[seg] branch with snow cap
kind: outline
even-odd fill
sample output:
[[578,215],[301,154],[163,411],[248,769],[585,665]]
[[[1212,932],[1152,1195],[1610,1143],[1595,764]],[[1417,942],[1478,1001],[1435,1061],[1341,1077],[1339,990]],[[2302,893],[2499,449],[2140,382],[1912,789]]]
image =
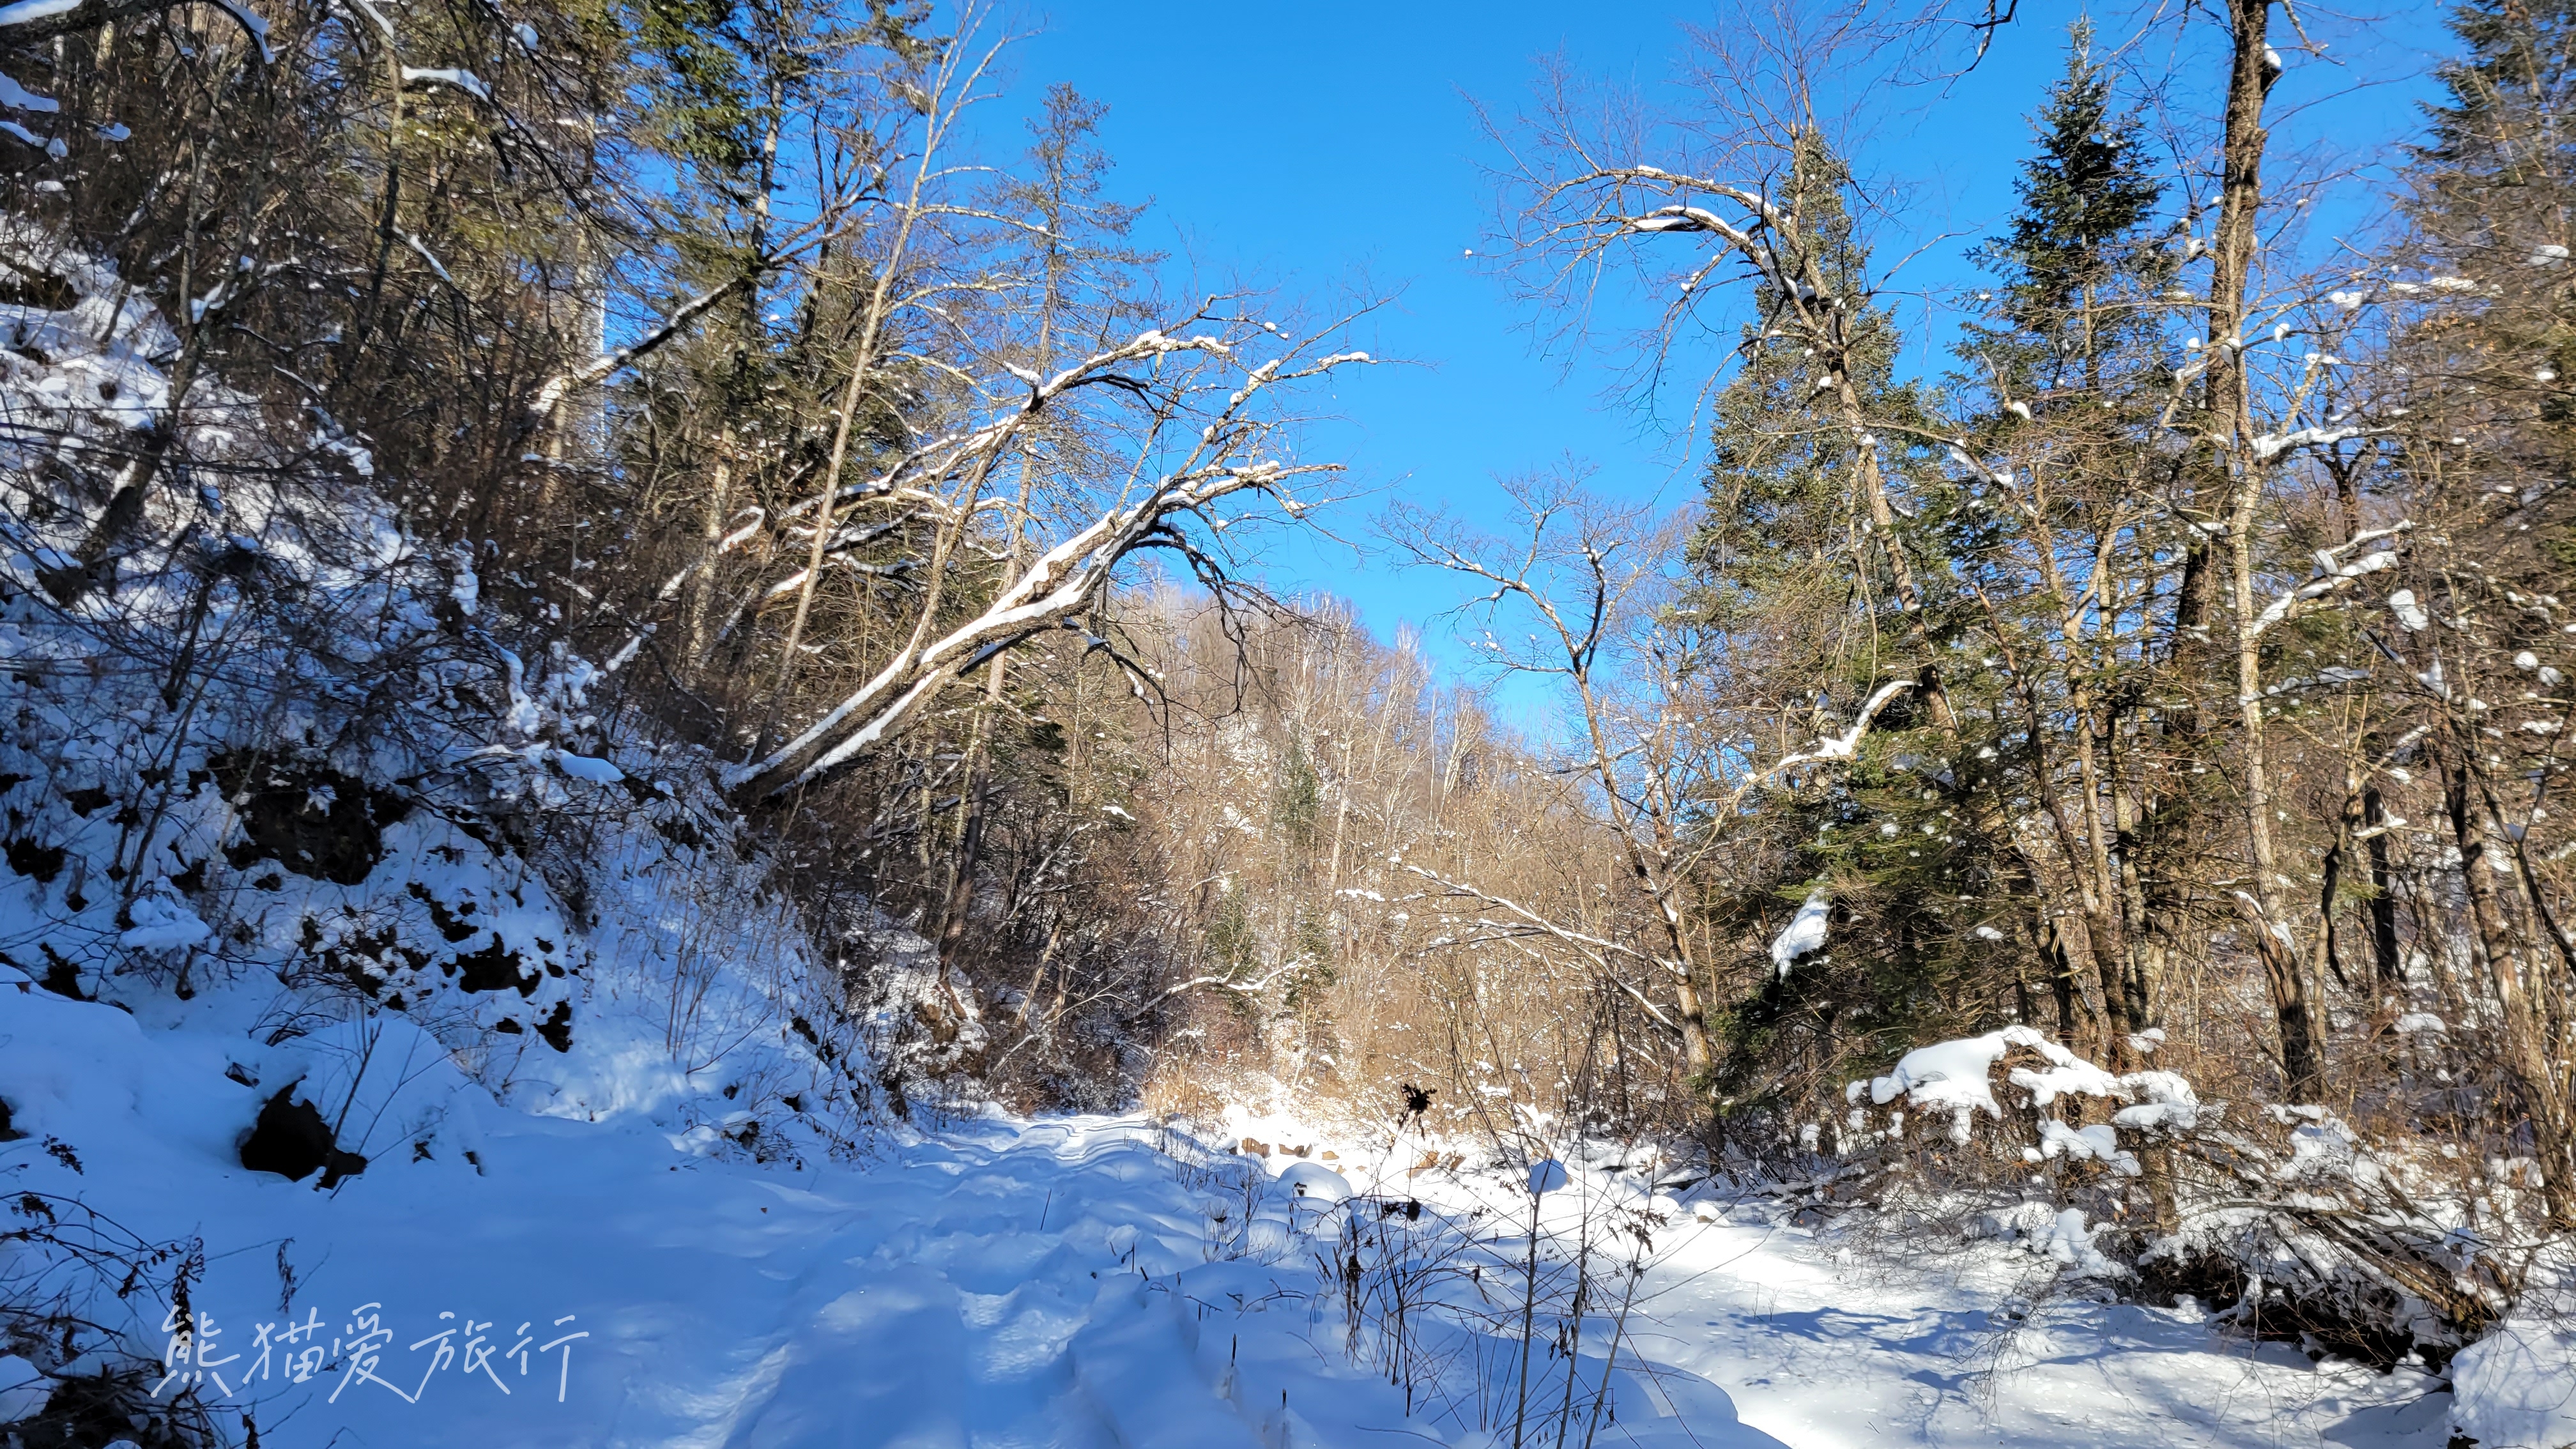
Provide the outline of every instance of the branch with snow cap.
[[1221,402],[1192,417],[1186,410],[1195,398],[1215,390],[1187,373],[1139,379],[1121,368],[1195,352],[1217,363],[1232,360],[1237,345],[1217,337],[1151,330],[1036,383],[1015,372],[1026,393],[1002,416],[911,453],[851,502],[913,479],[921,486],[953,485],[956,503],[922,497],[921,506],[976,509],[981,481],[1012,446],[1038,409],[1078,389],[1101,384],[1139,397],[1151,407],[1144,445],[1176,433],[1181,455],[1165,470],[1138,480],[1118,506],[1110,507],[1041,554],[973,617],[938,634],[926,614],[913,635],[860,687],[768,756],[723,771],[723,784],[748,800],[769,799],[844,769],[912,719],[944,685],[1047,630],[1070,626],[1097,606],[1118,566],[1140,549],[1163,548],[1179,552],[1206,583],[1222,582],[1218,563],[1183,528],[1194,517],[1212,534],[1232,520],[1214,513],[1215,504],[1240,495],[1264,494],[1292,518],[1300,511],[1287,486],[1294,477],[1337,472],[1335,465],[1291,465],[1274,458],[1248,457],[1269,425],[1248,413],[1255,399],[1281,384],[1322,377],[1370,358],[1364,352],[1298,357],[1294,349],[1253,367]]
[[1864,704],[1853,724],[1841,736],[1820,736],[1808,751],[1787,756],[1774,764],[1768,773],[1775,774],[1804,764],[1853,759],[1860,744],[1882,709],[1899,695],[1915,688],[1915,680],[1891,680],[1874,692]]
[[2335,547],[2318,551],[2315,556],[2319,571],[2316,577],[2277,597],[2253,622],[2249,631],[2254,637],[2290,617],[2301,605],[2340,591],[2356,580],[2395,566],[2400,558],[2394,549],[2379,549],[2346,563],[2343,555],[2366,545],[2411,531],[2411,521],[2402,521],[2389,527],[2364,532]]
[[1726,798],[1720,813],[1732,813],[1752,791],[1791,771],[1805,766],[1850,762],[1856,758],[1859,747],[1885,707],[1899,695],[1915,688],[1915,680],[1905,679],[1883,683],[1864,703],[1855,721],[1840,736],[1821,735],[1806,749],[1783,756],[1765,769],[1746,776]]
[[[178,8],[173,0],[19,0],[0,7],[0,33],[12,42],[30,43],[88,32],[134,17]],[[216,0],[218,6],[252,38],[263,62],[273,60],[265,22],[234,0]]]
[[[621,370],[687,333],[696,320],[775,268],[839,235],[837,226],[850,205],[845,201],[835,203],[785,236],[752,265],[674,308],[661,322],[628,343],[599,354],[548,379],[538,388],[527,414],[531,424],[543,424],[571,394],[601,384]],[[405,76],[445,81],[448,73],[407,70]],[[456,75],[471,79],[470,73],[456,71]]]

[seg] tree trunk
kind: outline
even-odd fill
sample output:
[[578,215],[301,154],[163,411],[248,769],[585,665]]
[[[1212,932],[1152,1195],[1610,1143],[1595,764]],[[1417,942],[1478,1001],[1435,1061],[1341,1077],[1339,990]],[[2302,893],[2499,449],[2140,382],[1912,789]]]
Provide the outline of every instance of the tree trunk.
[[2488,823],[2468,754],[2474,743],[2454,743],[2444,762],[2445,803],[2460,856],[2463,889],[2498,1012],[2504,1068],[2512,1081],[2532,1134],[2533,1154],[2543,1175],[2543,1200],[2552,1227],[2576,1231],[2576,1109],[2565,1076],[2552,1070],[2546,1017],[2524,977],[2526,963],[2517,949],[2493,880],[2501,862],[2491,859]]

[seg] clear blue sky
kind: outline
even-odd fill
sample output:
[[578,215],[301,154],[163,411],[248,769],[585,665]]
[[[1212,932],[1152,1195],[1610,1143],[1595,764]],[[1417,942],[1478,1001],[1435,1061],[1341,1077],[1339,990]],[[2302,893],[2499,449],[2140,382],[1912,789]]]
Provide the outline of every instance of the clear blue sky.
[[[1393,291],[1398,299],[1362,345],[1416,365],[1371,369],[1344,385],[1309,450],[1344,455],[1356,485],[1378,493],[1344,506],[1325,525],[1361,543],[1387,496],[1442,502],[1470,518],[1494,510],[1493,477],[1575,457],[1595,465],[1601,490],[1678,506],[1694,494],[1694,474],[1673,424],[1605,403],[1610,373],[1599,361],[1539,355],[1522,309],[1464,253],[1479,243],[1493,203],[1477,163],[1494,159],[1470,101],[1507,113],[1529,89],[1537,56],[1562,50],[1582,71],[1655,89],[1666,84],[1685,20],[1708,21],[1709,8],[1669,4],[1543,5],[1524,0],[1312,0],[1294,5],[1215,0],[1065,0],[1021,23],[1038,31],[1017,48],[1015,92],[1025,97],[1060,79],[1110,107],[1102,136],[1122,199],[1154,201],[1141,238],[1215,282],[1243,276],[1295,293]],[[1860,170],[1905,187],[1907,235],[1880,238],[1881,258],[1904,254],[1948,232],[1902,279],[1909,287],[1951,287],[1974,280],[1958,254],[1996,229],[2010,206],[2013,168],[2028,146],[2027,114],[2059,67],[2072,5],[2023,0],[2023,21],[2003,31],[1988,59],[1944,97],[1919,89],[1901,95],[1863,138]],[[2426,7],[2398,6],[2405,18],[2336,35],[2329,51],[2343,66],[2296,64],[2274,95],[2280,154],[2321,136],[2338,145],[2405,127],[2421,85],[2369,90],[2303,114],[2290,109],[2351,87],[2357,77],[2418,71],[2442,39]],[[1275,589],[1324,589],[1352,600],[1383,638],[1456,602],[1452,581],[1311,539],[1275,544],[1265,562]],[[1461,658],[1431,623],[1430,651],[1447,663]],[[2124,12],[2108,13],[2101,29],[2116,38]]]

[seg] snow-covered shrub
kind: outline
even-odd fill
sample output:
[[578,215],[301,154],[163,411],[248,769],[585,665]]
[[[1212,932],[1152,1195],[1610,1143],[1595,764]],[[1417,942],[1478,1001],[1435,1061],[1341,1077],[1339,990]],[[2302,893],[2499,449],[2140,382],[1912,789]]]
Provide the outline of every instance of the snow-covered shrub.
[[2183,1139],[2176,1157],[2182,1201],[2178,1224],[2144,1244],[2138,1260],[2142,1273],[2166,1290],[2234,1304],[2230,1315],[2247,1330],[2386,1364],[2416,1355],[2438,1366],[2485,1331],[2520,1295],[2529,1267],[2505,1215],[2467,1195],[2424,1159],[2367,1142],[2349,1124],[2321,1107],[2266,1107],[2253,1121],[2215,1126]]
[[1846,1147],[1855,1170],[1904,1212],[1960,1228],[1968,1237],[2013,1242],[2076,1277],[2127,1282],[2131,1291],[2222,1306],[2244,1330],[2386,1364],[2417,1354],[2436,1365],[2470,1342],[2514,1302],[2527,1268],[2499,1227],[2509,1216],[2487,1210],[2417,1158],[2383,1152],[2323,1107],[2267,1107],[2250,1117],[2200,1100],[2190,1081],[2169,1070],[2111,1073],[2028,1027],[2018,1026],[1910,1050],[1885,1075],[1849,1085]]
[[2070,1276],[2115,1279],[2131,1273],[2119,1256],[2103,1251],[2104,1232],[2124,1233],[2157,1219],[2162,1182],[2148,1183],[2148,1160],[2166,1140],[2218,1116],[2177,1073],[2153,1070],[2113,1074],[2027,1026],[2015,1026],[1910,1050],[1885,1075],[1847,1085],[1846,1144],[1900,1183],[1899,1195],[1922,1196],[1932,1212],[1963,1217],[1972,1235],[2005,1239],[2060,1264]]

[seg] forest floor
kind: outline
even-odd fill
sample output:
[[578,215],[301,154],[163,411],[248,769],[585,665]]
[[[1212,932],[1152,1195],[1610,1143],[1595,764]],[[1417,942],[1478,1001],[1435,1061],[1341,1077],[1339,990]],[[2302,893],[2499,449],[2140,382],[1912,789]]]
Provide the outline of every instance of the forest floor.
[[[29,989],[0,972],[0,1088],[24,1137],[0,1144],[0,1187],[45,1196],[58,1220],[95,1209],[135,1242],[203,1241],[190,1307],[209,1331],[178,1348],[168,1395],[194,1388],[229,1429],[247,1408],[265,1445],[377,1445],[1296,1446],[1508,1445],[1514,1204],[1529,1198],[1501,1169],[1402,1174],[1413,1154],[1336,1150],[1356,1192],[1426,1201],[1422,1245],[1475,1274],[1477,1294],[1504,1307],[1483,1329],[1426,1333],[1440,1367],[1406,1392],[1347,1350],[1342,1286],[1318,1272],[1334,1249],[1341,1185],[1313,1160],[1225,1155],[1138,1118],[964,1119],[881,1137],[869,1162],[762,1162],[630,1112],[585,1120],[502,1106],[396,1035],[372,1041],[390,1097],[359,1109],[387,1122],[446,1095],[416,1147],[383,1131],[368,1169],[331,1191],[240,1167],[235,1144],[264,1099],[228,1046],[243,1039],[218,993],[161,1019]],[[2032,1306],[2039,1259],[1999,1248],[1963,1249],[1928,1267],[1852,1250],[1757,1205],[1676,1201],[1633,1198],[1665,1210],[1594,1443],[1659,1446],[2036,1445],[2149,1446],[2441,1446],[2447,1397],[2422,1374],[2382,1375],[2224,1336],[2201,1316],[2057,1295]],[[1550,1219],[1617,1198],[1619,1171],[1586,1167],[1548,1200]],[[133,1295],[129,1333],[166,1344],[170,1306]],[[0,1357],[0,1403],[28,1407],[25,1360]],[[1580,1356],[1590,1385],[1603,1368],[1599,1327]]]

